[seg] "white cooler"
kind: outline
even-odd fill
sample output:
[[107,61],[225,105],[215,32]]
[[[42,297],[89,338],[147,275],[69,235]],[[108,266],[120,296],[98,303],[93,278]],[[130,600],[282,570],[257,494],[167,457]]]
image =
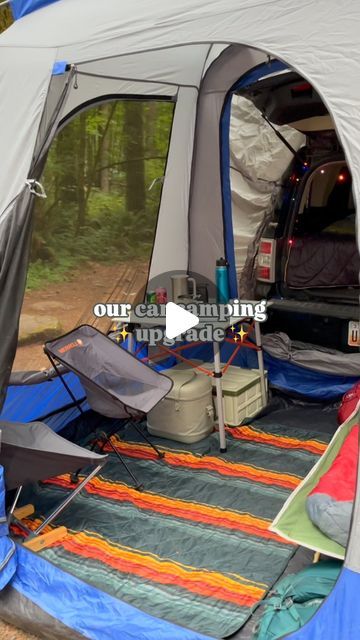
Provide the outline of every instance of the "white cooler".
[[209,435],[213,429],[214,423],[214,414],[212,396],[212,378],[192,370],[174,367],[163,372],[174,381],[173,387],[169,394],[154,407],[147,415],[147,426],[150,434],[161,437],[186,443],[194,443]]

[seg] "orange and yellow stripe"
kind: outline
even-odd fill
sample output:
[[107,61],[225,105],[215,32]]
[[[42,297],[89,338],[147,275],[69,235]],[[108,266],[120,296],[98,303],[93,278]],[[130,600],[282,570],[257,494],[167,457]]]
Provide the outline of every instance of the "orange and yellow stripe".
[[[169,466],[181,467],[198,470],[212,471],[224,476],[230,477],[241,478],[268,485],[275,486],[291,490],[295,489],[300,483],[302,479],[294,474],[284,473],[268,470],[245,464],[230,461],[223,458],[208,455],[200,456],[189,452],[185,452],[168,450],[159,447],[165,454],[164,460]],[[124,442],[117,436],[113,436],[112,441],[115,447],[120,453],[129,457],[145,460],[158,460],[156,452],[150,446],[137,443]],[[110,446],[106,445],[103,450],[110,453],[112,450]]]
[[[233,530],[270,540],[292,545],[292,543],[288,542],[269,530],[270,520],[256,517],[248,513],[243,513],[209,505],[169,497],[151,492],[139,491],[122,483],[107,481],[100,477],[95,477],[86,485],[85,489],[88,493],[116,501],[129,503],[138,508],[165,515],[222,528]],[[72,486],[68,473],[46,482],[69,490]]]
[[286,436],[282,436],[264,432],[249,426],[239,426],[241,427],[229,428],[228,431],[231,436],[236,439],[259,443],[272,445],[281,448],[286,449],[303,450],[321,456],[325,451],[327,447],[326,443],[312,439],[306,440],[299,440],[301,439]]
[[120,572],[133,575],[156,583],[180,588],[197,595],[204,597],[210,597],[240,606],[250,607],[262,599],[266,591],[266,585],[253,583],[237,575],[227,575],[214,571],[200,569],[163,559],[151,554],[143,553],[118,545],[110,544],[104,539],[99,536],[93,536],[86,532],[82,532],[68,537],[62,541],[61,546],[67,551],[87,559],[96,560]]

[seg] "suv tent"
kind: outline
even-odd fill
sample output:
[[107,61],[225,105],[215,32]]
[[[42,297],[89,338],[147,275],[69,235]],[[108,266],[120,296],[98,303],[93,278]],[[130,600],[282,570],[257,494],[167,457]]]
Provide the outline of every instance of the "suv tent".
[[[225,252],[230,262],[232,295],[237,294],[229,183],[226,163],[231,91],[242,80],[250,81],[266,72],[278,71],[285,62],[311,82],[331,113],[352,172],[355,200],[360,196],[360,113],[360,86],[355,80],[360,66],[359,5],[353,0],[346,4],[333,0],[295,4],[289,0],[181,0],[130,3],[111,0],[101,3],[96,0],[12,0],[16,23],[0,37],[0,156],[3,162],[0,177],[0,332],[0,389],[4,399],[16,348],[18,324],[25,284],[31,232],[31,207],[48,150],[60,122],[84,104],[111,96],[163,97],[176,101],[176,106],[151,267],[151,277],[172,270],[191,270],[212,278],[216,259]],[[62,573],[19,547],[17,574],[12,584],[25,600],[37,602],[41,609],[88,638],[168,638],[195,639],[201,636],[155,619],[118,602],[95,589],[82,585],[83,591],[73,595],[79,584],[69,576],[68,590],[63,588]],[[360,621],[357,593],[360,586],[360,501],[355,508],[344,570],[325,607],[299,632],[291,636],[295,640],[357,638]],[[47,592],[45,583],[53,585]]]

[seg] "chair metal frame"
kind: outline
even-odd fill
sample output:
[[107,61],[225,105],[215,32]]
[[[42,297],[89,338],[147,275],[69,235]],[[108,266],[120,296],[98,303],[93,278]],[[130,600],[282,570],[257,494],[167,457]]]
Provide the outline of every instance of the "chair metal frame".
[[[137,425],[135,419],[139,422],[147,415],[136,410],[137,416],[132,414],[130,407],[122,403],[124,408],[128,414],[128,418],[121,424],[108,434],[103,431],[99,436],[103,443],[100,449],[101,453],[106,444],[110,447],[126,470],[134,483],[136,489],[140,491],[143,487],[122,456],[111,441],[111,437],[127,426],[132,426],[145,441],[156,453],[159,460],[163,459],[165,456]],[[68,371],[71,371],[78,375],[86,377],[82,372],[77,371],[75,367],[70,367],[65,361],[49,352],[46,342],[44,348],[44,352],[55,371],[72,400],[77,407],[81,415],[86,415],[79,400],[75,396],[63,376],[64,372],[60,370],[59,364]],[[109,395],[113,400],[114,396],[108,390],[102,387],[92,380],[90,381],[103,392]],[[61,338],[71,334],[78,329],[85,325],[81,325],[59,337]],[[100,333],[112,343],[116,346],[114,342],[99,330],[95,330]],[[78,472],[71,477],[75,482],[78,476]],[[60,338],[54,338],[51,342]],[[91,449],[96,446],[96,442]],[[116,397],[115,400],[120,402]]]

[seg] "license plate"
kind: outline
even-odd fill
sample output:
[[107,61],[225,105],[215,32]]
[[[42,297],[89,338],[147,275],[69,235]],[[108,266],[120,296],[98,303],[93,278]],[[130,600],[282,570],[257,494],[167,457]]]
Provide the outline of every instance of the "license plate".
[[348,345],[354,347],[359,347],[360,345],[360,322],[356,321],[349,321],[348,326]]

